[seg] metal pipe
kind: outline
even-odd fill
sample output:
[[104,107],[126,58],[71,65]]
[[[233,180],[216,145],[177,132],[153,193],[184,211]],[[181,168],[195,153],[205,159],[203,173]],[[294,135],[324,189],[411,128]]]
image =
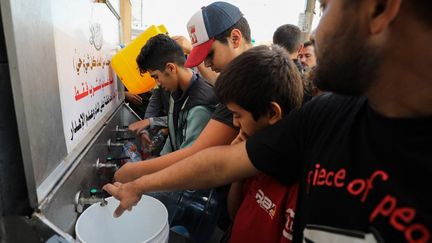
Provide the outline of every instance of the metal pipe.
[[306,0],[306,6],[305,13],[314,13],[316,2],[316,0]]
[[315,12],[314,13],[316,2],[316,0],[306,0],[305,5],[305,12],[300,14],[299,21],[299,26],[303,33],[302,34],[302,41],[305,41],[309,39],[308,37],[312,30],[312,25],[313,19]]
[[107,6],[111,12],[112,12],[117,19],[120,20],[121,18],[120,16],[110,2],[111,1],[106,1],[108,0],[104,1]]

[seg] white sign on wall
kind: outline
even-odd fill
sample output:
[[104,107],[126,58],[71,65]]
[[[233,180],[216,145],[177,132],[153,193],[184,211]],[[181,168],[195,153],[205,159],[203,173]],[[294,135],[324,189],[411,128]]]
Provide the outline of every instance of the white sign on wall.
[[55,46],[61,103],[64,132],[68,153],[76,147],[93,128],[111,111],[118,107],[119,101],[115,72],[110,68],[110,60],[119,44],[119,22],[105,4],[84,0],[69,1],[65,0],[51,0],[53,18]]

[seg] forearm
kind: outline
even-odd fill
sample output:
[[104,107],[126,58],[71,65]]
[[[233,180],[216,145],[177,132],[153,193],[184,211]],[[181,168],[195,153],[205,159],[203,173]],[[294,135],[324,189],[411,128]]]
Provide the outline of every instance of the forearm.
[[138,162],[134,163],[129,163],[116,172],[114,177],[115,181],[124,183],[132,181],[144,175],[150,174],[158,171],[168,167],[173,164],[195,153],[191,146],[159,157],[148,160]]
[[234,139],[238,131],[220,122],[211,119],[192,146],[178,150],[174,152],[153,159],[131,164],[128,164],[116,172],[114,179],[120,182],[128,182],[134,180],[140,176],[152,173],[165,168],[206,148],[219,145],[227,145]]
[[150,124],[150,120],[149,119],[145,119],[133,123],[128,126],[128,129],[133,132],[138,133],[147,128]]
[[129,183],[123,184],[119,182],[112,184],[107,184],[102,188],[121,202],[114,212],[115,217],[119,216],[127,209],[131,210],[133,206],[137,204],[143,194],[147,192],[156,191],[164,191],[188,189],[198,189],[215,187],[229,183],[233,181],[248,177],[258,173],[247,156],[245,142],[234,145],[210,148],[200,152],[165,169],[152,174],[143,176]]
[[138,189],[142,193],[153,191],[162,191],[188,189],[201,189],[215,187],[227,184],[233,181],[254,175],[258,172],[253,166],[249,160],[246,153],[245,143],[241,143],[236,145],[215,147],[204,150],[173,165],[165,169],[152,174],[146,175],[136,179],[133,183]]
[[161,90],[155,89],[154,88],[153,93],[149,100],[144,117],[144,118],[155,117],[159,116],[160,112],[162,108],[162,102],[160,98],[159,92],[163,92]]

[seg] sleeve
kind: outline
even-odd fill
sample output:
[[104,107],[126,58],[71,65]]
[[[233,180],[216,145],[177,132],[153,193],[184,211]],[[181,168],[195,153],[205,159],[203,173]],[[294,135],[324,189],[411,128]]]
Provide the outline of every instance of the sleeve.
[[322,149],[323,138],[327,138],[333,136],[332,131],[340,128],[338,124],[344,124],[348,118],[353,120],[357,112],[352,110],[362,109],[367,103],[367,97],[351,97],[336,95],[329,93],[315,98],[307,103],[299,110],[292,111],[275,125],[266,128],[248,139],[246,143],[246,149],[250,160],[257,169],[266,173],[276,178],[281,184],[288,185],[298,181],[302,175],[306,175],[303,170],[310,165],[312,157],[308,152]]
[[190,110],[186,119],[187,119],[187,125],[185,129],[184,134],[185,134],[183,143],[180,145],[180,149],[183,148],[187,147],[192,145],[195,140],[197,139],[201,132],[207,124],[211,117],[212,113],[209,109],[203,106],[195,106]]
[[266,128],[248,139],[246,143],[246,148],[248,156],[253,165],[259,170],[274,177],[282,184],[289,185],[300,180],[302,165],[300,134],[302,130],[300,126],[301,122],[299,121],[301,113],[294,111],[274,125]]
[[153,93],[149,99],[149,103],[148,103],[144,117],[144,119],[152,117],[158,117],[163,107],[163,106],[161,98],[161,95],[158,93],[162,91],[158,88],[157,88],[153,90]]
[[148,118],[150,122],[150,127],[152,128],[156,126],[163,127],[168,127],[168,116],[165,116],[161,117],[152,117]]
[[160,156],[167,154],[172,152],[171,144],[169,135],[166,139],[165,143],[160,153]]
[[224,104],[220,103],[219,103],[216,108],[212,116],[212,119],[223,123],[229,126],[237,129],[238,128],[234,126],[233,121],[233,116],[232,114]]

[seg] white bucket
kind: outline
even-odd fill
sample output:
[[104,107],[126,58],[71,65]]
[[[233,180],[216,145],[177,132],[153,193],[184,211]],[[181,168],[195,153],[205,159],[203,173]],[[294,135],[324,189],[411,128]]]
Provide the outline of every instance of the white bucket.
[[122,243],[135,242],[133,243],[144,242],[167,243],[169,234],[168,215],[166,207],[159,201],[155,198],[143,195],[140,201],[130,212],[126,211],[118,218],[113,218],[113,213],[119,204],[119,201],[112,197],[107,198],[108,205],[102,207],[99,203],[93,204],[81,214],[76,223],[75,227],[76,237],[77,241],[85,243]]

